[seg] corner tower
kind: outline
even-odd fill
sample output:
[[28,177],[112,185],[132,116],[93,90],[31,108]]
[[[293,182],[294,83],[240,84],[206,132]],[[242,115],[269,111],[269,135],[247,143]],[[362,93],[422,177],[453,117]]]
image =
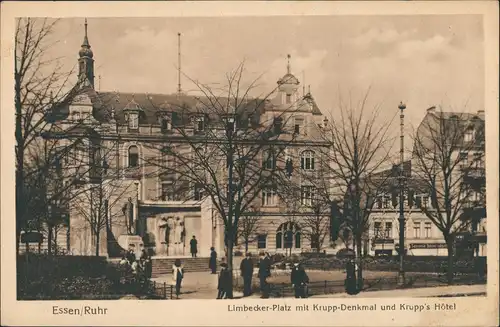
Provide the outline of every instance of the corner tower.
[[79,52],[79,60],[78,58],[79,66],[79,83],[82,83],[82,85],[90,85],[94,89],[94,65],[93,52],[89,43],[88,38],[87,31],[88,27],[87,23],[87,19],[85,19],[85,32],[84,39]]

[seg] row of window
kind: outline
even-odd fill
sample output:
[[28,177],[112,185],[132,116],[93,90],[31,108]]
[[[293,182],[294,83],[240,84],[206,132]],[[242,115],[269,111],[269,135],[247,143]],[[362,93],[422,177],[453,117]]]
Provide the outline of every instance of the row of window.
[[[429,195],[421,195],[411,196],[403,195],[403,202],[404,206],[421,208],[419,207],[433,208]],[[374,207],[377,209],[393,209],[399,205],[400,197],[398,194],[395,193],[391,195],[381,195],[377,197],[375,203]]]
[[[296,224],[292,222],[288,222],[280,225],[275,234],[275,248],[278,249],[293,249],[291,248],[300,249],[301,247],[302,235],[300,231],[300,227]],[[258,249],[267,249],[267,242],[268,234],[260,234],[256,236],[257,246]]]
[[[160,125],[162,132],[170,131],[172,128],[172,122],[175,118],[176,113],[172,113],[171,116],[164,116],[160,118]],[[139,127],[139,113],[129,113],[126,119],[128,119],[128,128],[131,130],[137,130]],[[206,125],[205,116],[198,116],[193,118],[194,127],[195,131],[200,132],[205,131]],[[304,124],[304,119],[301,117],[295,117],[294,120],[294,134],[301,134],[301,129]],[[281,132],[282,126],[282,120],[280,116],[273,121],[274,131]],[[249,121],[242,125],[249,124],[252,117],[247,118]]]
[[[417,239],[422,238],[432,238],[432,222],[425,222],[423,225],[423,234],[422,231],[422,226],[421,222],[417,221],[413,223],[413,238]],[[374,222],[374,232],[375,238],[393,238],[393,226],[392,222],[385,222],[385,229],[382,228],[382,222]]]
[[477,152],[473,153],[471,162],[470,160],[469,162],[469,153],[467,152],[460,152],[459,157],[459,167],[462,168],[484,168],[484,157],[483,153],[479,152]]

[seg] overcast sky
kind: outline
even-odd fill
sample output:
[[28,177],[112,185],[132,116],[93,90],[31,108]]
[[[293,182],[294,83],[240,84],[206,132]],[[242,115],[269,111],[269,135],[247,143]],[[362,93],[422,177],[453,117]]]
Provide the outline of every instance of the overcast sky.
[[[484,108],[484,69],[483,28],[481,16],[441,15],[402,16],[341,16],[200,18],[88,18],[88,37],[94,53],[96,76],[101,75],[100,90],[105,91],[164,93],[175,92],[177,85],[177,32],[182,33],[182,69],[185,74],[204,83],[221,82],[227,72],[237,67],[243,59],[246,63],[246,80],[250,81],[262,74],[262,88],[274,89],[276,81],[286,72],[286,56],[290,53],[292,71],[303,84],[305,73],[305,85],[311,85],[311,90],[322,112],[334,111],[340,94],[344,97],[349,93],[357,101],[371,86],[371,104],[381,104],[388,115],[396,112],[399,101],[407,103],[407,116],[412,124],[418,124],[429,106],[440,105],[459,111],[476,111]],[[61,19],[52,37],[60,41],[51,50],[64,61],[66,69],[76,64],[84,33],[84,19]],[[183,89],[188,90],[193,88],[184,78]]]

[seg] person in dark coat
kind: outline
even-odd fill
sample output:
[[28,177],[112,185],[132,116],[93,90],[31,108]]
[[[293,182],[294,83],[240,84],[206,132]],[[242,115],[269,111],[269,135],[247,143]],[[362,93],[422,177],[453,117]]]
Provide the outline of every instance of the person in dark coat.
[[227,300],[231,285],[231,273],[227,267],[227,263],[221,263],[221,270],[219,274],[218,285],[218,292],[217,299],[221,299],[226,298]]
[[259,264],[258,277],[260,281],[261,298],[269,298],[269,285],[267,282],[267,278],[271,276],[270,275],[271,262],[270,258],[262,253],[261,258]]
[[128,252],[127,250],[126,258],[130,265],[131,265],[135,262],[136,262],[135,246],[132,244],[130,244],[129,247]]
[[211,269],[211,273],[213,274],[216,274],[217,260],[217,254],[214,248],[215,247],[211,247],[210,251],[211,250],[209,262],[209,268]]
[[297,262],[295,262],[291,272],[291,279],[292,287],[294,288],[295,298],[306,298],[306,292],[305,292],[307,284],[309,283],[309,279],[307,274],[302,266]]
[[354,260],[353,261],[352,259],[347,262],[346,267],[346,271],[345,288],[346,292],[350,295],[354,295],[358,293],[359,293],[358,290],[356,276],[356,266]]
[[144,273],[146,278],[149,279],[151,278],[152,272],[152,263],[151,258],[146,249],[143,249],[141,253],[140,261],[143,268]]
[[253,273],[254,267],[253,260],[251,259],[251,255],[250,253],[246,253],[246,257],[242,261],[240,265],[241,276],[242,276],[244,284],[243,296],[245,297],[251,295],[251,290]]
[[193,234],[193,236],[190,242],[190,251],[193,258],[196,258],[197,254],[197,241],[195,236]]

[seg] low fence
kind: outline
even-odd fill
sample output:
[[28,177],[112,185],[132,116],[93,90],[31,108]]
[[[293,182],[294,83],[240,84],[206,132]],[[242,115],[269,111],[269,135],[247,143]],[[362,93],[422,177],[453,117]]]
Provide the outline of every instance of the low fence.
[[173,299],[175,293],[174,289],[174,285],[170,284],[168,284],[165,282],[162,283],[154,281],[150,281],[149,283],[149,287],[148,294],[152,297],[158,299]]
[[[405,285],[398,285],[398,277],[388,277],[369,279],[363,279],[363,292],[400,289],[434,287],[447,285],[446,276],[434,275],[424,275],[420,276],[412,276],[408,277]],[[344,280],[339,280],[331,281],[326,280],[310,282],[307,286],[306,290],[308,296],[326,294],[345,293]],[[290,283],[269,283],[270,297],[289,297],[294,296],[294,289]],[[487,280],[477,275],[459,275],[455,277],[454,285],[468,285],[485,284]],[[242,290],[243,286],[243,278],[241,276],[233,278],[234,289]],[[252,288],[253,292],[259,292],[260,290],[257,279],[253,277]]]

